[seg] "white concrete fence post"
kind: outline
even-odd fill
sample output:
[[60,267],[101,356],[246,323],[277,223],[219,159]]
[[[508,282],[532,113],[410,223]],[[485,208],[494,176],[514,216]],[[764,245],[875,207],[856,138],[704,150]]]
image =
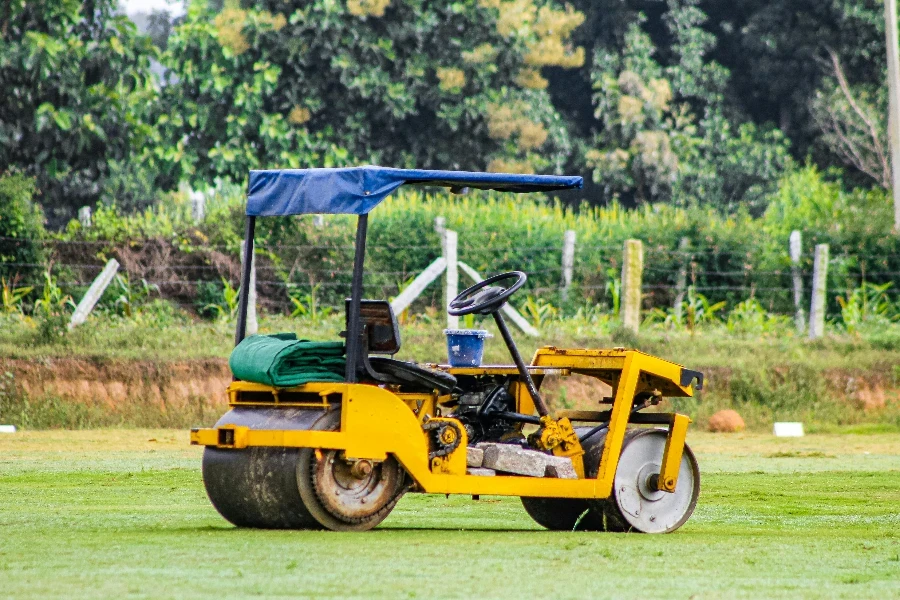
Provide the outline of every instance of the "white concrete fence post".
[[641,291],[642,280],[643,260],[642,241],[634,239],[625,240],[623,255],[623,260],[621,282],[621,309],[623,326],[637,333],[640,325]]
[[83,229],[87,229],[91,227],[92,223],[92,211],[90,206],[84,206],[79,209],[78,214],[78,219]]
[[[446,263],[445,310],[449,309],[449,304],[458,294],[459,277],[458,266],[458,237],[457,232],[450,230],[445,230],[443,236],[442,243],[443,253]],[[447,312],[447,328],[451,329],[455,329],[459,328],[459,317],[451,315]]]
[[573,276],[576,234],[575,230],[568,230],[564,232],[562,258],[562,270],[561,293],[561,298],[563,302],[568,301],[569,292],[572,282]]
[[822,337],[824,333],[826,302],[826,294],[829,254],[829,246],[825,244],[817,244],[815,248],[811,305],[809,319],[809,339],[813,340]]
[[[255,335],[258,331],[257,306],[256,274],[255,263],[255,247],[251,253],[250,277],[247,307],[246,329],[245,332],[246,336]],[[243,264],[246,259],[244,250],[245,246],[245,240],[241,240],[241,255],[242,273],[243,271]]]
[[102,296],[105,290],[113,280],[120,266],[116,259],[110,259],[101,272],[94,280],[77,306],[69,321],[68,328],[71,329],[85,322],[88,316]]
[[446,218],[442,216],[439,216],[434,218],[434,229],[437,234],[443,239],[444,233],[446,230]]
[[681,323],[683,315],[683,303],[687,282],[687,271],[690,258],[687,252],[689,247],[689,239],[686,237],[682,237],[679,243],[679,254],[681,258],[681,262],[676,283],[676,295],[674,300],[673,307],[676,322]]
[[192,219],[194,223],[199,223],[203,221],[205,217],[205,200],[206,198],[204,193],[199,191],[193,191],[190,193],[191,211]]
[[800,231],[795,230],[790,234],[789,243],[789,247],[793,288],[793,298],[795,309],[795,325],[798,333],[801,334],[805,331],[805,316],[802,304],[802,281],[800,263],[802,252],[802,240]]

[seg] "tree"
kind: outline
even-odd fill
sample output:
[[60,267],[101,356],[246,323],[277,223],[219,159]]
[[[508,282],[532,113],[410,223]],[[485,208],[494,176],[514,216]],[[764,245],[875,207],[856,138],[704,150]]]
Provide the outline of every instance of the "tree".
[[[776,188],[778,180],[790,162],[785,139],[776,130],[760,131],[753,123],[738,121],[725,102],[729,71],[708,57],[716,38],[701,27],[707,21],[696,0],[670,0],[664,20],[670,34],[667,52],[658,51],[644,27],[648,19],[641,15],[628,27],[621,49],[596,50],[592,77],[597,124],[593,147],[584,156],[594,171],[594,180],[602,186],[607,197],[621,199],[630,204],[648,201],[705,202],[731,212],[741,206],[759,213],[765,208],[765,196]],[[668,64],[662,64],[655,56],[668,55]]]
[[159,128],[170,146],[158,149],[173,180],[184,174],[195,182],[210,182],[218,176],[242,181],[249,169],[345,165],[367,162],[406,167],[520,171],[558,171],[572,151],[568,128],[552,105],[541,70],[550,65],[577,67],[584,62],[583,50],[573,46],[568,38],[584,17],[570,9],[561,9],[549,0],[473,0],[440,4],[421,0],[275,0],[243,6],[227,2],[218,14],[202,2],[190,5],[185,20],[170,36],[164,62],[171,76],[163,91]]
[[10,0],[0,10],[0,171],[13,166],[34,177],[51,224],[58,225],[74,215],[76,208],[100,199],[112,171],[118,167],[118,173],[129,173],[136,165],[129,165],[153,135],[146,118],[156,93],[149,68],[154,49],[148,39],[138,36],[134,26],[126,17],[118,15],[116,0],[51,0],[40,3]]

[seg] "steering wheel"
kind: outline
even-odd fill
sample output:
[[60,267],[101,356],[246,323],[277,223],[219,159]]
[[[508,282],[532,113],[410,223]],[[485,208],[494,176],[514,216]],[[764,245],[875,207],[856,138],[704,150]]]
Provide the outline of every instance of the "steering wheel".
[[[478,283],[466,289],[449,303],[448,314],[455,316],[461,316],[476,313],[486,315],[496,312],[512,294],[522,287],[527,280],[527,276],[524,272],[513,271],[493,276]],[[491,284],[515,278],[513,283],[506,287]]]

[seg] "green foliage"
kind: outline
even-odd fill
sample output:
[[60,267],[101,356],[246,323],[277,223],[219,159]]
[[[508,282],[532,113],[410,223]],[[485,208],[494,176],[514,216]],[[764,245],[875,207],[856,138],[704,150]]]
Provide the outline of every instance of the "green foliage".
[[756,298],[750,298],[739,303],[729,312],[726,323],[726,328],[730,333],[737,334],[756,335],[772,333],[781,333],[789,327],[791,322],[788,317],[781,315],[775,315],[768,313]]
[[672,42],[669,51],[675,59],[668,65],[661,64],[654,56],[658,53],[644,27],[647,19],[641,14],[626,30],[622,48],[597,50],[591,75],[598,130],[593,149],[587,152],[586,159],[596,182],[602,185],[607,198],[621,198],[631,203],[670,201],[683,205],[698,201],[731,212],[742,206],[759,214],[765,207],[766,195],[773,190],[779,177],[790,165],[786,143],[778,131],[761,131],[752,123],[735,124],[734,118],[726,117],[724,95],[729,75],[727,70],[707,57],[716,40],[703,26],[708,19],[695,0],[670,0],[665,20]]
[[65,337],[70,316],[69,312],[76,307],[72,297],[64,292],[55,279],[49,268],[44,274],[44,284],[40,298],[34,302],[33,317],[37,324],[37,338],[40,343],[58,342]]
[[525,301],[521,304],[520,309],[523,314],[534,328],[539,328],[558,317],[559,309],[543,298],[536,298],[532,295],[528,295]]
[[219,13],[200,2],[191,3],[185,18],[168,39],[164,61],[172,76],[164,88],[157,123],[165,144],[155,150],[158,158],[167,164],[172,181],[185,177],[202,186],[220,176],[242,182],[251,168],[336,166],[368,161],[387,165],[484,169],[490,162],[502,169],[549,170],[572,151],[567,129],[554,109],[539,71],[542,66],[577,66],[583,62],[583,51],[565,49],[566,37],[581,20],[576,13],[555,9],[553,2],[489,1],[444,4],[402,0],[386,3],[317,1],[261,2],[251,8],[229,1]]
[[317,295],[320,289],[321,285],[311,285],[309,293],[301,294],[296,290],[296,286],[289,286],[289,298],[293,306],[291,317],[303,317],[307,318],[315,325],[323,318],[327,318],[333,311],[333,307],[323,307],[318,304],[317,299]]
[[39,205],[33,199],[35,192],[35,180],[16,172],[9,172],[0,176],[0,275],[8,279],[32,281],[37,279],[35,267],[45,261],[44,247],[42,243],[46,236],[43,213]]
[[159,294],[159,287],[153,284],[149,284],[142,278],[139,284],[133,283],[127,273],[125,274],[117,274],[111,287],[104,293],[114,296],[110,308],[118,315],[129,318],[136,316],[141,307],[150,300],[150,296],[154,293]]
[[239,302],[239,288],[237,289],[226,279],[222,277],[221,282],[220,295],[216,300],[202,307],[202,312],[212,315],[220,321],[227,322],[233,321],[237,313]]
[[892,282],[877,285],[864,281],[861,286],[851,291],[845,296],[838,296],[837,301],[840,307],[842,324],[849,333],[857,333],[861,327],[868,325],[883,328],[887,325],[900,319],[900,307],[888,294],[888,290],[893,286]]
[[[900,286],[900,238],[891,234],[891,200],[878,191],[842,191],[839,183],[828,180],[812,166],[783,177],[765,215],[758,219],[743,211],[725,218],[713,208],[654,205],[626,211],[618,203],[605,208],[570,209],[542,198],[480,192],[457,196],[405,188],[379,206],[370,217],[365,283],[367,296],[390,298],[440,255],[440,238],[434,230],[435,217],[445,217],[447,227],[459,233],[459,258],[484,275],[516,269],[530,273],[525,293],[557,306],[561,316],[570,317],[586,306],[604,305],[604,312],[618,314],[622,243],[632,237],[645,242],[644,306],[665,309],[653,318],[664,323],[674,302],[679,271],[685,270],[688,283],[712,305],[725,300],[731,308],[753,296],[769,314],[793,314],[788,238],[793,228],[802,231],[804,248],[801,270],[807,277],[812,267],[812,247],[819,242],[831,244],[829,315],[840,314],[835,296],[866,281],[879,285],[891,281]],[[104,260],[119,247],[134,248],[152,237],[171,241],[179,264],[212,265],[213,261],[236,260],[243,229],[240,189],[224,188],[210,198],[206,220],[193,224],[185,195],[175,193],[157,207],[125,216],[118,207],[100,207],[95,216],[95,226],[85,231],[74,221],[61,237],[66,240],[111,240],[97,251],[98,260]],[[291,284],[304,291],[316,286],[316,306],[341,307],[350,285],[355,218],[344,215],[325,216],[320,226],[311,216],[259,220],[257,231],[257,252],[268,268],[266,279],[280,282],[278,287],[261,287],[259,292],[283,311],[291,306],[282,285]],[[566,303],[558,295],[562,239],[566,230],[575,230],[577,239],[573,285]],[[222,290],[218,272],[213,269],[215,279],[197,287],[196,306],[202,313],[208,304],[221,304]],[[412,316],[442,303],[442,282],[439,278],[409,309]],[[688,238],[687,249],[681,247],[681,239]],[[195,295],[179,300],[195,302]]]
[[0,118],[4,125],[0,133],[0,166],[16,166],[35,178],[51,223],[62,224],[79,206],[96,202],[102,195],[112,164],[137,161],[127,169],[152,166],[143,150],[153,144],[154,132],[147,120],[157,94],[150,71],[150,60],[157,55],[149,40],[138,35],[133,23],[119,12],[116,0],[98,0],[88,3],[69,0],[34,2],[12,0],[4,3],[0,41]]
[[7,315],[13,314],[22,315],[24,314],[23,300],[34,290],[29,286],[14,287],[14,283],[8,281],[4,278],[0,278],[0,285],[2,285],[2,292],[0,292],[2,296],[2,312]]
[[649,324],[661,321],[668,328],[688,331],[692,336],[698,327],[719,323],[720,319],[719,313],[725,310],[727,301],[712,302],[703,294],[696,291],[694,286],[689,286],[685,298],[678,307],[671,307],[665,310],[656,307],[648,317]]

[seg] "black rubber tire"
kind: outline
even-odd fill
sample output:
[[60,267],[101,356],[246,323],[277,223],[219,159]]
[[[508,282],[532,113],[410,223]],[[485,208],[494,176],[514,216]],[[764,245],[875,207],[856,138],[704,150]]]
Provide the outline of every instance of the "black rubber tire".
[[[602,512],[598,513],[586,500],[565,498],[545,498],[523,497],[521,499],[526,511],[532,519],[540,525],[550,530],[557,531],[605,531],[605,523]],[[584,460],[586,473],[590,473],[592,468],[595,474],[604,439],[595,435],[582,444],[585,450]],[[590,428],[576,428],[576,433],[583,436]]]
[[602,520],[598,520],[586,501],[580,499],[556,498],[522,497],[522,503],[526,511],[533,520],[543,527],[553,531],[593,531],[602,530]]
[[[257,447],[237,450],[208,447],[204,451],[202,465],[203,482],[209,498],[213,505],[224,518],[236,526],[271,529],[321,529],[321,525],[305,507],[299,492],[296,476],[299,453],[298,449]],[[318,410],[236,408],[228,412],[217,422],[216,427],[229,424],[259,429],[283,429],[294,430],[319,429],[318,422],[327,414],[339,414],[338,410],[327,413]]]
[[[603,530],[610,532],[626,532],[627,528],[622,521],[617,508],[611,497],[607,499],[593,500],[586,501],[596,519],[602,522]],[[585,461],[585,471],[587,477],[596,478],[598,474],[600,461],[608,430],[603,430],[583,442],[586,450]],[[626,434],[624,445],[627,441],[637,430],[628,430]]]
[[[400,477],[395,496],[376,513],[368,517],[349,520],[344,520],[338,515],[332,514],[319,499],[315,486],[314,477],[314,466],[317,460],[314,449],[305,448],[300,450],[297,462],[296,477],[300,496],[306,509],[312,517],[320,526],[333,531],[367,531],[381,523],[390,513],[405,491],[403,484],[405,473]],[[340,413],[331,413],[317,423],[318,428],[325,430],[336,430],[340,424]],[[388,457],[388,461],[395,461],[394,457]],[[402,469],[398,464],[397,468]]]

